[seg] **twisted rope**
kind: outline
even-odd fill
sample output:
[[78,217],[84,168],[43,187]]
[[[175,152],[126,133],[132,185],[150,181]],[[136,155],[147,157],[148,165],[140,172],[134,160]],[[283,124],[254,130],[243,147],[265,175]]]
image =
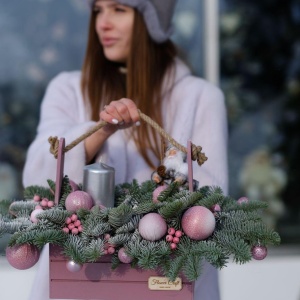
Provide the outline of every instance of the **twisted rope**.
[[[169,135],[154,121],[151,118],[139,111],[139,115],[142,120],[152,127],[163,137],[170,143],[175,147],[181,151],[187,154],[187,150],[184,146],[180,144]],[[85,133],[76,139],[64,148],[64,153],[69,151],[81,142],[94,133],[109,123],[102,121]],[[196,161],[200,167],[207,159],[204,152],[202,154],[202,147],[192,144],[192,160]],[[49,137],[48,141],[50,144],[50,151],[57,159],[58,151],[59,140],[57,136],[53,137]]]

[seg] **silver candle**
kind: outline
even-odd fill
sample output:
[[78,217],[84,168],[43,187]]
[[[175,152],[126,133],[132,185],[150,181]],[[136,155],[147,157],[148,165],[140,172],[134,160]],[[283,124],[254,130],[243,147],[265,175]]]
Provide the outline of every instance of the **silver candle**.
[[84,167],[83,188],[84,191],[91,195],[92,198],[94,199],[95,205],[101,205],[107,207],[114,207],[114,201],[115,179],[115,169],[100,162],[99,162],[92,164]]

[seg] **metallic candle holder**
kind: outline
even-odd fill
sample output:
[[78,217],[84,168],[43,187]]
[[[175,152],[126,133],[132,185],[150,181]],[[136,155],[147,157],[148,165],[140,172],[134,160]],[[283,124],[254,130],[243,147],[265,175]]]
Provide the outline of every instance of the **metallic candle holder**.
[[114,201],[115,179],[115,170],[111,167],[104,164],[100,162],[84,166],[83,185],[83,190],[89,194],[94,199],[95,205],[99,205],[107,207],[114,207]]

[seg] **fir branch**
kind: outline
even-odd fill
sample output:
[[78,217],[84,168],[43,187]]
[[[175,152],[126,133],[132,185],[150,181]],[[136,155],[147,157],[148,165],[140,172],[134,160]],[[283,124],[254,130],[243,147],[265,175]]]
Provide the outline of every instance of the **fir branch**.
[[111,226],[107,223],[99,223],[94,220],[90,220],[83,223],[83,230],[82,234],[86,236],[87,237],[99,237],[99,236],[109,232],[112,230]]
[[65,222],[66,218],[71,216],[73,214],[70,212],[65,210],[55,209],[48,209],[50,210],[45,210],[41,213],[37,215],[37,219],[40,220],[46,219],[47,220],[55,224],[61,225],[61,226],[65,224]]
[[170,201],[170,197],[172,200],[172,198],[178,191],[179,184],[176,182],[172,182],[168,187],[168,188],[163,191],[159,194],[158,198],[157,198],[159,202]]
[[132,215],[132,209],[130,206],[123,204],[121,204],[121,205],[109,211],[108,221],[111,226],[116,228],[121,226],[126,223],[131,219]]
[[153,202],[145,202],[147,203],[142,203],[137,206],[133,208],[133,213],[138,215],[141,214],[145,214],[151,212],[153,212],[156,208],[160,206],[159,202],[158,204],[157,204]]
[[126,233],[131,232],[138,228],[139,220],[140,222],[141,216],[139,215],[134,215],[130,220],[129,222],[120,227],[116,230],[116,234]]
[[11,214],[17,217],[20,216],[30,216],[31,212],[34,210],[36,205],[37,205],[36,202],[32,201],[27,201],[21,200],[19,201],[14,201],[10,206],[9,210]]
[[197,205],[203,206],[209,209],[214,205],[217,204],[219,204],[221,207],[223,202],[224,196],[223,194],[216,193],[212,193],[214,194],[210,194],[203,198],[199,200],[196,204]]
[[233,261],[240,264],[243,264],[250,261],[252,257],[251,254],[251,249],[250,245],[243,240],[238,238],[234,233],[223,231],[219,231],[214,233],[213,239],[216,243],[218,245],[221,247],[226,255],[233,255]]
[[187,259],[188,255],[182,255],[170,259],[169,264],[169,268],[165,274],[171,281],[174,281],[178,276],[180,272],[183,268]]
[[[182,267],[183,274],[184,274],[189,281],[195,281],[200,275],[202,270],[202,266],[201,261],[203,261],[203,258],[200,256],[195,254],[191,254],[191,255],[186,256],[184,260],[184,264]],[[173,279],[175,280],[175,279],[177,276]]]
[[10,241],[10,246],[14,245],[27,244],[31,244],[35,245],[40,248],[41,248],[48,243],[50,243],[58,245],[63,245],[66,239],[66,234],[62,231],[60,231],[48,229],[43,231],[38,230],[34,230],[26,232],[26,231],[15,233]]
[[27,199],[33,199],[34,195],[38,195],[42,198],[46,198],[50,200],[53,200],[54,198],[54,193],[48,188],[35,185],[31,186],[29,186],[25,188],[24,193],[24,198]]
[[102,239],[98,238],[99,239],[93,240],[85,247],[83,247],[83,249],[84,259],[81,259],[85,262],[94,262],[98,260],[103,254],[104,256],[104,242]]
[[9,211],[10,205],[14,202],[11,200],[0,200],[0,215],[7,216],[9,216]]
[[68,235],[68,237],[64,245],[63,250],[63,254],[75,262],[79,264],[81,264],[85,263],[84,249],[85,249],[84,245],[82,241],[79,236],[72,235]]
[[121,234],[117,234],[111,237],[109,237],[111,238],[107,241],[111,244],[117,247],[127,243],[127,242],[131,240],[131,238],[132,234],[128,233],[123,233]]

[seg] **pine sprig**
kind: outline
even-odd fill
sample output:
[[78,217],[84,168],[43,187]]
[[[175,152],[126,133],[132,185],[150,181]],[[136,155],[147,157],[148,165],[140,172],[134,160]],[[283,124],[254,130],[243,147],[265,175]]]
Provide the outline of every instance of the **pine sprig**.
[[114,209],[110,210],[108,217],[108,221],[111,226],[116,228],[121,226],[125,224],[131,219],[132,215],[133,212],[131,207],[125,204],[122,204]]

